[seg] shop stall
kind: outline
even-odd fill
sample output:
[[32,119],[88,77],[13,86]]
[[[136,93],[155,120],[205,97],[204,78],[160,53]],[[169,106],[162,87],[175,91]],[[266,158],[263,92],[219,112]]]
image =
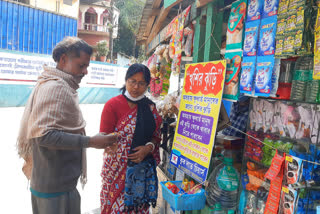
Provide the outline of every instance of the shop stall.
[[[150,58],[147,63],[152,73],[151,94],[156,100],[164,121],[163,127],[162,162],[159,167],[165,178],[161,180],[162,192],[166,207],[163,213],[242,213],[246,214],[275,213],[285,214],[304,213],[317,213],[317,206],[320,212],[320,154],[319,150],[320,90],[320,56],[319,52],[320,36],[320,19],[319,0],[266,0],[206,1],[198,0],[189,5],[180,6],[176,4],[177,14],[149,45]],[[238,128],[236,117],[248,118],[247,129]],[[238,136],[227,136],[218,131],[225,128],[242,134]],[[232,109],[225,111],[224,101],[234,102]],[[246,113],[238,110],[245,109],[241,103],[247,103]],[[177,85],[174,90],[170,90],[173,85]],[[232,112],[237,108],[237,113]]]

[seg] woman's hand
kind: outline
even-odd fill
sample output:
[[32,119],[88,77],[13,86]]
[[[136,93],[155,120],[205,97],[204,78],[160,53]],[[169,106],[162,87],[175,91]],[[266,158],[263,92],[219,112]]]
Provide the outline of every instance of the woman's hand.
[[135,148],[134,150],[133,148],[134,153],[128,155],[128,157],[131,161],[135,163],[139,163],[144,160],[144,159],[153,149],[152,145],[143,145],[145,146],[140,146]]

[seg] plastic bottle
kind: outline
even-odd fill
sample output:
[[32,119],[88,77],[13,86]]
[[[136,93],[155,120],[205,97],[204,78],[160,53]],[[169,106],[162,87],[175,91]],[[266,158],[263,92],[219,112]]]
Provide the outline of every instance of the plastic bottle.
[[239,184],[240,176],[237,170],[233,166],[233,159],[225,157],[222,163],[216,166],[210,175],[208,181],[209,181],[209,185],[206,190],[207,194],[207,200],[208,204],[220,204],[223,208],[230,209],[236,209],[237,205],[237,196]]
[[[293,76],[291,94],[290,99],[293,100],[300,101],[304,101],[306,96],[307,88],[307,86],[310,80],[310,75],[312,75],[313,63],[313,58],[311,57],[300,57],[297,61],[295,65],[295,68]],[[309,92],[310,94],[310,89]]]
[[227,214],[235,214],[235,211],[233,210],[228,210]]
[[220,203],[217,203],[215,206],[214,210],[213,210],[212,214],[226,214],[226,213],[222,208]]

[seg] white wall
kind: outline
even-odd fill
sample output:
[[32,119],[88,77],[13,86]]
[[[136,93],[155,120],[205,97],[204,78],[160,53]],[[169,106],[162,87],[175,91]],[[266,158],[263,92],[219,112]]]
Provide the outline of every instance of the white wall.
[[[68,5],[63,3],[63,0],[30,0],[30,4],[31,6],[47,10],[53,12],[72,17],[76,19],[78,19],[79,4],[80,0],[73,0],[72,6]],[[57,5],[61,5],[60,6],[60,8],[58,10]]]

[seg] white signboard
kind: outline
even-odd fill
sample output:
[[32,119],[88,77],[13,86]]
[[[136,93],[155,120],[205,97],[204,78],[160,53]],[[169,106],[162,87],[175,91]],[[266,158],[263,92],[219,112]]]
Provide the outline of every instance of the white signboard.
[[[51,56],[47,55],[29,54],[25,54],[17,52],[9,51],[0,51],[0,84],[35,84],[36,81],[39,75],[43,70],[43,65],[55,67],[56,65]],[[124,82],[124,78],[125,72],[127,68],[114,65],[106,63],[96,62],[91,61],[88,70],[88,75],[85,76],[81,82],[81,86],[96,87],[122,87],[122,83]]]

